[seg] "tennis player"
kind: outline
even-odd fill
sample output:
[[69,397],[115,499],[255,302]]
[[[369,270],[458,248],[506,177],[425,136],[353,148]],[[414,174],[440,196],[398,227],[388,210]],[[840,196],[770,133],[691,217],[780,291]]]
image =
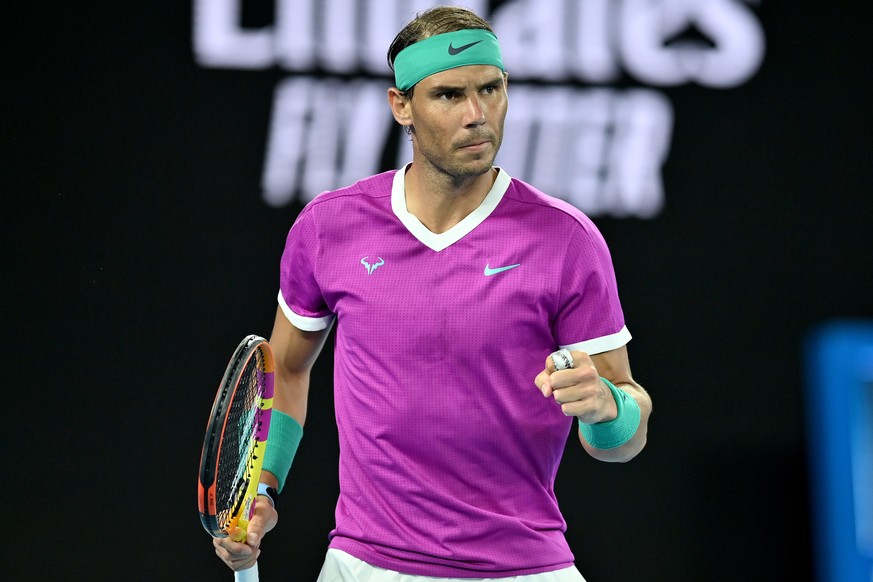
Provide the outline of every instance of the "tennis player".
[[276,495],[284,486],[305,422],[310,370],[332,326],[336,324],[334,391],[340,450],[340,493],[320,582],[381,582],[510,578],[530,582],[583,581],[564,535],[566,525],[554,493],[554,481],[569,432],[577,432],[583,448],[597,460],[627,462],[645,446],[651,399],[631,376],[626,346],[631,337],[624,320],[609,251],[598,230],[582,212],[510,176],[507,169],[494,167],[508,106],[507,77],[497,40],[486,21],[466,9],[442,6],[421,13],[398,34],[388,51],[396,82],[386,95],[395,120],[408,131],[414,152],[411,164],[318,196],[299,215],[290,231],[281,261],[279,304],[271,341],[276,357],[276,396],[260,500],[244,546],[227,538],[214,541],[218,555],[234,570],[253,565],[263,536],[275,526],[281,511]]

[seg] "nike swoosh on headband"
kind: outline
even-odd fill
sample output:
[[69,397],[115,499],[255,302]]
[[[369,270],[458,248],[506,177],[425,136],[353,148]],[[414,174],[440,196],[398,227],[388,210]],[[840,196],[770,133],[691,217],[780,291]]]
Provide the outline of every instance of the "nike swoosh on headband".
[[456,55],[481,42],[483,42],[481,40],[457,47],[453,47],[452,42],[448,47],[448,53],[451,55]]

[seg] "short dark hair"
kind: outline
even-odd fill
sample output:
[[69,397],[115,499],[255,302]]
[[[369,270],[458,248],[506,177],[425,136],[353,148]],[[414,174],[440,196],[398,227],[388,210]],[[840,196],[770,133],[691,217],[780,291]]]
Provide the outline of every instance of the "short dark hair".
[[[395,37],[389,48],[387,56],[389,67],[394,71],[394,62],[398,54],[407,47],[417,42],[436,35],[468,29],[484,29],[494,34],[488,22],[469,9],[453,6],[439,6],[417,13],[415,18],[406,25]],[[406,97],[411,97],[414,86],[403,92]]]

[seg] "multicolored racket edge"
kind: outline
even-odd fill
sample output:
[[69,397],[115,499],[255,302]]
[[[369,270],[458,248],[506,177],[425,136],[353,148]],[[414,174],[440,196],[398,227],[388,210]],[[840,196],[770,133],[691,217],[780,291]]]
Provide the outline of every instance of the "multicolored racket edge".
[[[248,335],[238,346],[229,362],[216,395],[208,421],[201,456],[198,484],[198,507],[202,525],[212,537],[226,537],[233,534],[238,527],[238,534],[234,536],[235,541],[244,541],[246,529],[254,511],[259,480],[268,439],[274,392],[274,362],[271,348],[266,339],[256,335]],[[233,402],[244,395],[240,391],[252,388],[243,385],[246,369],[256,365],[255,373],[257,392],[255,399],[257,406],[250,427],[243,427],[244,431],[252,433],[243,460],[245,467],[239,466],[244,476],[242,486],[237,490],[232,504],[233,512],[225,524],[219,518],[220,502],[217,498],[220,463],[225,435],[237,428],[228,425]],[[253,568],[236,573],[238,579],[257,580],[257,563]]]

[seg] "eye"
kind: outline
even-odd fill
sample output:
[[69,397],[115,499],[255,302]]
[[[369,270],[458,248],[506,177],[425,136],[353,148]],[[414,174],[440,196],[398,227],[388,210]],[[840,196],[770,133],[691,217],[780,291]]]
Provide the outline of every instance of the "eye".
[[451,100],[457,97],[457,92],[453,91],[446,91],[436,94],[439,99],[447,100]]

